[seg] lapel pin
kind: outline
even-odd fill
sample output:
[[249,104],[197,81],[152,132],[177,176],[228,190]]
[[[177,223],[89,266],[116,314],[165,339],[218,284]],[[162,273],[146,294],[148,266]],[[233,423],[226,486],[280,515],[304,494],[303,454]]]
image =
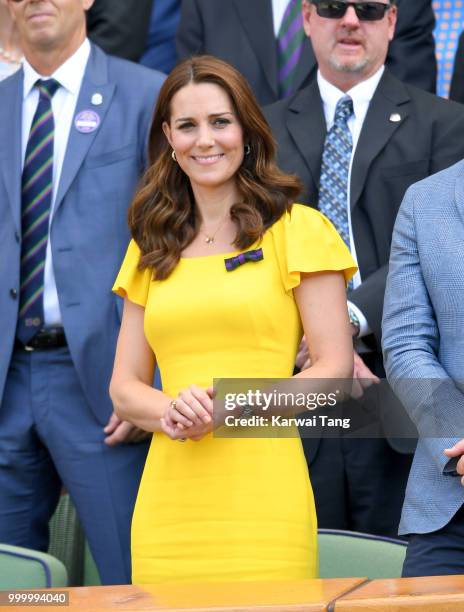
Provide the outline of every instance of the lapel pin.
[[74,121],[75,128],[82,133],[90,133],[95,131],[98,127],[100,123],[100,119],[99,115],[95,112],[91,110],[84,110],[79,112]]
[[389,118],[389,121],[395,123],[401,121],[401,115],[397,113],[392,113]]
[[94,93],[92,96],[91,101],[92,105],[97,106],[101,105],[103,102],[103,98],[101,94],[99,93]]

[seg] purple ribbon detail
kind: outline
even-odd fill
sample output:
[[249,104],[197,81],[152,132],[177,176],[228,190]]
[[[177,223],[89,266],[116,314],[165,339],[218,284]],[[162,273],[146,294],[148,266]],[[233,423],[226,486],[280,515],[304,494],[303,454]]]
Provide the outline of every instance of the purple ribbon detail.
[[262,248],[258,248],[258,249],[246,251],[236,256],[224,259],[226,268],[229,272],[234,270],[238,267],[248,262],[255,262],[263,260],[263,253]]

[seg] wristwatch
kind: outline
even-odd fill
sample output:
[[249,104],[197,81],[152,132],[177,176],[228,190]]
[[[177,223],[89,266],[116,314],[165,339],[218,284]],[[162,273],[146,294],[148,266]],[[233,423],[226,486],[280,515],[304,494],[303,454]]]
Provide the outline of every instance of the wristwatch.
[[359,336],[360,330],[360,322],[358,317],[354,310],[352,308],[348,307],[349,320],[355,331],[353,335],[353,338],[357,338]]

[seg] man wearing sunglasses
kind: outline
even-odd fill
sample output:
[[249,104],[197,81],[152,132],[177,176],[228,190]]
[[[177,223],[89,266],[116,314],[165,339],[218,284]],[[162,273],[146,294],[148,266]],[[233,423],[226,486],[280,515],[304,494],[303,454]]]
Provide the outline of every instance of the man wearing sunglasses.
[[63,484],[74,501],[104,585],[130,582],[129,530],[134,501],[147,449],[144,433],[115,418],[108,392],[122,307],[111,294],[112,283],[128,243],[127,210],[146,160],[146,141],[156,97],[163,80],[163,75],[105,54],[97,47],[90,44],[86,36],[85,13],[94,0],[8,0],[7,4],[18,29],[25,58],[23,68],[0,84],[0,272],[3,288],[0,294],[0,542],[47,551],[49,519],[55,510]]
[[[390,402],[390,390],[384,382],[377,388],[378,378],[385,378],[381,350],[381,317],[393,225],[402,198],[409,185],[456,162],[464,156],[464,107],[442,99],[399,81],[385,66],[389,43],[393,41],[400,7],[394,1],[362,2],[303,0],[304,31],[310,37],[319,68],[316,80],[289,99],[267,108],[266,113],[278,142],[279,161],[282,167],[299,175],[305,186],[302,201],[320,209],[331,218],[358,262],[359,270],[347,295],[355,342],[355,390],[366,401],[378,393],[382,433],[388,431],[395,405]],[[319,525],[323,527],[349,529],[390,536],[396,535],[415,441],[384,433],[377,439],[306,439],[304,443],[315,494]],[[335,196],[330,184],[340,184],[342,188]]]
[[[193,54],[206,53],[214,55],[234,65],[247,79],[260,103],[264,105],[273,103],[285,95],[279,85],[279,54],[276,50],[285,19],[285,12],[295,0],[182,0],[180,22],[177,32],[177,49],[179,58],[183,59]],[[397,0],[399,11],[396,37],[389,49],[386,64],[398,78],[431,92],[436,91],[436,64],[433,31],[435,23],[431,0]],[[292,91],[296,91],[310,82],[316,74],[317,66],[310,39],[304,37],[299,58],[292,77]],[[298,36],[291,24],[293,36]]]

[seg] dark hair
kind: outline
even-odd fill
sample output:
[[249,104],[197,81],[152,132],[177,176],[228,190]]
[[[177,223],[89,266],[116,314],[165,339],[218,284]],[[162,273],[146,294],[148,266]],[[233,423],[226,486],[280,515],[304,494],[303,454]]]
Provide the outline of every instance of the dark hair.
[[211,56],[204,55],[187,59],[176,66],[164,82],[159,95],[149,136],[149,167],[144,176],[140,187],[129,210],[129,224],[132,235],[141,250],[140,269],[152,268],[156,279],[166,279],[178,262],[182,252],[198,233],[199,220],[195,210],[195,202],[188,177],[171,157],[171,148],[162,128],[163,123],[170,121],[172,99],[179,90],[191,83],[212,83],[222,88],[228,95],[243,132],[244,141],[250,148],[236,174],[237,186],[242,201],[231,207],[230,215],[238,229],[234,244],[239,249],[246,249],[261,238],[266,230],[289,209],[302,189],[300,181],[294,176],[285,174],[277,168],[275,161],[276,146],[271,131],[247,82],[237,70],[228,64]]

